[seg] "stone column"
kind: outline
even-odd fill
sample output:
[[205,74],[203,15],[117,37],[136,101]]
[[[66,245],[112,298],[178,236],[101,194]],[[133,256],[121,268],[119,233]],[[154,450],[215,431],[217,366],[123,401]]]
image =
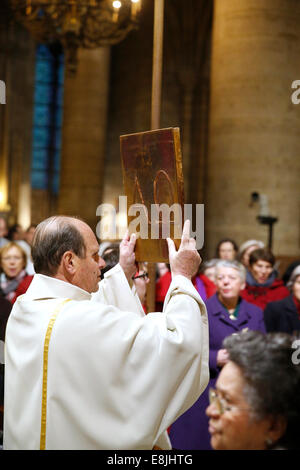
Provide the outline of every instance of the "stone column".
[[211,257],[219,238],[231,236],[239,243],[251,238],[263,239],[267,244],[268,228],[257,223],[258,207],[249,208],[250,194],[255,191],[266,195],[269,199],[270,213],[280,219],[274,227],[274,237],[273,250],[275,254],[300,255],[300,141],[299,137],[300,121],[300,106],[294,105],[291,100],[293,81],[300,78],[300,2],[292,0],[215,0],[211,79],[211,99],[208,173],[206,187],[206,231],[205,244]]
[[25,229],[30,224],[31,218],[30,180],[32,128],[32,110],[34,86],[35,43],[26,30],[18,24],[1,17],[0,24],[0,75],[6,84],[6,105],[1,105],[0,112],[0,193],[2,193],[2,203],[0,202],[0,211],[8,213],[9,223],[19,222]]
[[96,226],[96,208],[101,203],[103,180],[103,166],[106,137],[107,112],[110,52],[110,48],[100,48],[93,50],[79,50],[78,67],[75,77],[66,75],[64,91],[64,109],[62,143],[62,152],[60,186],[58,205],[58,214],[77,215],[81,217],[95,230]]

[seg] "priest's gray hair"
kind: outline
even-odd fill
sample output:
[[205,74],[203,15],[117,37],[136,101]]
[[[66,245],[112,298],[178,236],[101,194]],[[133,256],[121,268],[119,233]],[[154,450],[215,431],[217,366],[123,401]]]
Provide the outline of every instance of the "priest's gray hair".
[[39,223],[36,229],[33,241],[32,250],[32,256],[35,272],[38,273],[50,276],[54,276],[57,272],[59,266],[63,255],[66,251],[71,251],[79,257],[84,258],[86,253],[86,249],[83,237],[76,225],[76,221],[82,220],[76,217],[62,216],[53,216]]
[[218,268],[223,267],[232,268],[236,270],[237,270],[242,282],[245,282],[246,278],[246,270],[242,263],[239,262],[235,260],[231,261],[227,260],[221,260],[216,263],[216,275],[217,277]]

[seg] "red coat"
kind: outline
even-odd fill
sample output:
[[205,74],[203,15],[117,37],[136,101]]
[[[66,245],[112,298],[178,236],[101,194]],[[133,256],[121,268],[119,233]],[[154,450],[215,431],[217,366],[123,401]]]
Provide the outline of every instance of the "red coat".
[[26,275],[20,283],[16,290],[15,295],[11,301],[11,302],[13,305],[19,295],[25,294],[33,278],[33,275]]
[[273,283],[269,287],[257,286],[252,286],[246,283],[246,288],[241,291],[241,297],[247,301],[254,304],[258,306],[264,310],[266,306],[269,302],[277,301],[289,296],[290,292],[281,280],[275,279]]
[[[170,270],[160,278],[158,280],[156,284],[156,311],[162,311],[163,303],[168,290],[171,283],[172,278]],[[203,274],[199,274],[198,276],[203,283],[206,293],[207,298],[211,297],[216,291],[216,286],[208,277]],[[192,280],[193,284],[196,289],[196,275]]]
[[197,290],[196,281],[197,276],[203,283],[206,293],[206,297],[207,299],[214,295],[215,294],[217,290],[216,286],[206,275],[202,274],[199,274],[193,278],[192,282]]
[[159,278],[156,283],[156,292],[155,299],[156,307],[156,311],[162,311],[164,300],[172,280],[171,272],[167,271],[164,275]]

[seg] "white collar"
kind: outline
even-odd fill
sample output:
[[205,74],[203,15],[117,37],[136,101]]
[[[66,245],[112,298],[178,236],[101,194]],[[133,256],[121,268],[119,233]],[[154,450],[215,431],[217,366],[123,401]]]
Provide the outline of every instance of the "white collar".
[[28,301],[30,299],[55,298],[69,298],[73,300],[91,300],[91,294],[84,290],[76,286],[64,281],[48,276],[41,274],[35,274],[31,283],[25,295]]

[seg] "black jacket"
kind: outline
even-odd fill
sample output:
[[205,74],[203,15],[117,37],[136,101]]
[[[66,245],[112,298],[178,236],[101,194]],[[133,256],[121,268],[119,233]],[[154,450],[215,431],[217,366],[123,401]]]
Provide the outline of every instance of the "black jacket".
[[264,311],[264,319],[267,332],[285,332],[290,334],[296,331],[300,331],[300,321],[297,309],[293,299],[292,295],[279,301],[273,302],[268,303]]

